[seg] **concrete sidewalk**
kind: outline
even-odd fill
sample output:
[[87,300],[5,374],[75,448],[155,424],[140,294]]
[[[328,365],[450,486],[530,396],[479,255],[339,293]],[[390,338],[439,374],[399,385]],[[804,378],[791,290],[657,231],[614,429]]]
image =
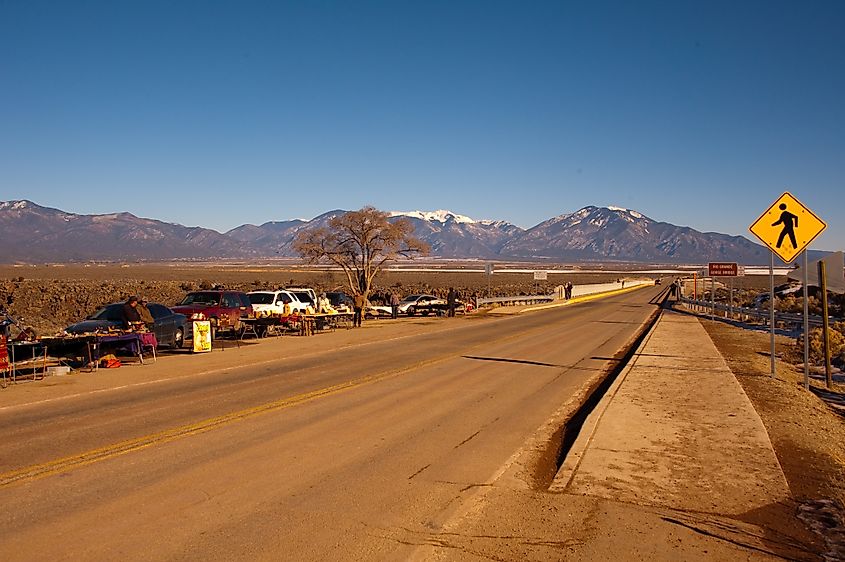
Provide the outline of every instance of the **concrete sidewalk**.
[[573,447],[551,490],[603,497],[625,502],[730,515],[737,515],[789,498],[788,486],[761,419],[726,363],[696,318],[666,311],[630,363],[601,402]]
[[493,483],[461,517],[447,525],[436,538],[449,546],[430,548],[427,559],[569,560],[816,560],[811,535],[795,520],[790,490],[761,419],[697,318],[666,310],[635,354],[588,419],[549,491],[514,490]]

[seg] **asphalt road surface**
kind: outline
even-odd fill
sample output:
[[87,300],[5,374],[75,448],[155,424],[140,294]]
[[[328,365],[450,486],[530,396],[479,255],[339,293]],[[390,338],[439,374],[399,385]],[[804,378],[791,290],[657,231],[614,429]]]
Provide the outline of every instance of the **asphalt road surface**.
[[316,560],[408,559],[427,536],[458,514],[475,489],[493,485],[540,426],[594,374],[607,368],[613,355],[628,343],[656,307],[648,302],[660,289],[648,288],[573,306],[499,319],[443,320],[443,329],[410,338],[379,338],[341,354],[330,349],[320,354],[165,383],[0,410],[0,560],[201,560],[264,559]]

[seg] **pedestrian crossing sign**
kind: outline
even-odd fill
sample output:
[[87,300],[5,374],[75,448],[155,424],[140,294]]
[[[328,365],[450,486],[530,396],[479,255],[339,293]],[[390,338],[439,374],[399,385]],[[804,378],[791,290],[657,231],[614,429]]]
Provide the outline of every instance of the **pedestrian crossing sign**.
[[790,263],[804,250],[808,247],[817,236],[826,229],[827,224],[799,201],[790,192],[784,192],[748,229],[786,263]]

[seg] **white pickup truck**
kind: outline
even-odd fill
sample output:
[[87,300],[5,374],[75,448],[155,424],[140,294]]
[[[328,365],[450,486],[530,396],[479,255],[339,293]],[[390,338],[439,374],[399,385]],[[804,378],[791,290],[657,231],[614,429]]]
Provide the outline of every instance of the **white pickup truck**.
[[305,313],[310,303],[301,301],[296,294],[286,290],[260,290],[247,293],[249,299],[255,313],[262,314],[282,315],[285,314],[285,304],[289,305],[290,313]]

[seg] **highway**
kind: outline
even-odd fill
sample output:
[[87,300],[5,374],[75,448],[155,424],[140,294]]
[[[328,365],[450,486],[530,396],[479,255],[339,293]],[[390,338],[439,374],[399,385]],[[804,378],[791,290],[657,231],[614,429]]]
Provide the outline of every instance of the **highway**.
[[442,329],[410,338],[374,336],[371,341],[341,353],[336,350],[208,375],[0,410],[0,560],[314,560],[407,559],[452,517],[464,517],[467,502],[479,488],[492,485],[516,461],[537,429],[591,378],[613,365],[613,358],[633,337],[656,308],[650,301],[661,289],[649,287],[581,304],[498,319],[445,319]]

